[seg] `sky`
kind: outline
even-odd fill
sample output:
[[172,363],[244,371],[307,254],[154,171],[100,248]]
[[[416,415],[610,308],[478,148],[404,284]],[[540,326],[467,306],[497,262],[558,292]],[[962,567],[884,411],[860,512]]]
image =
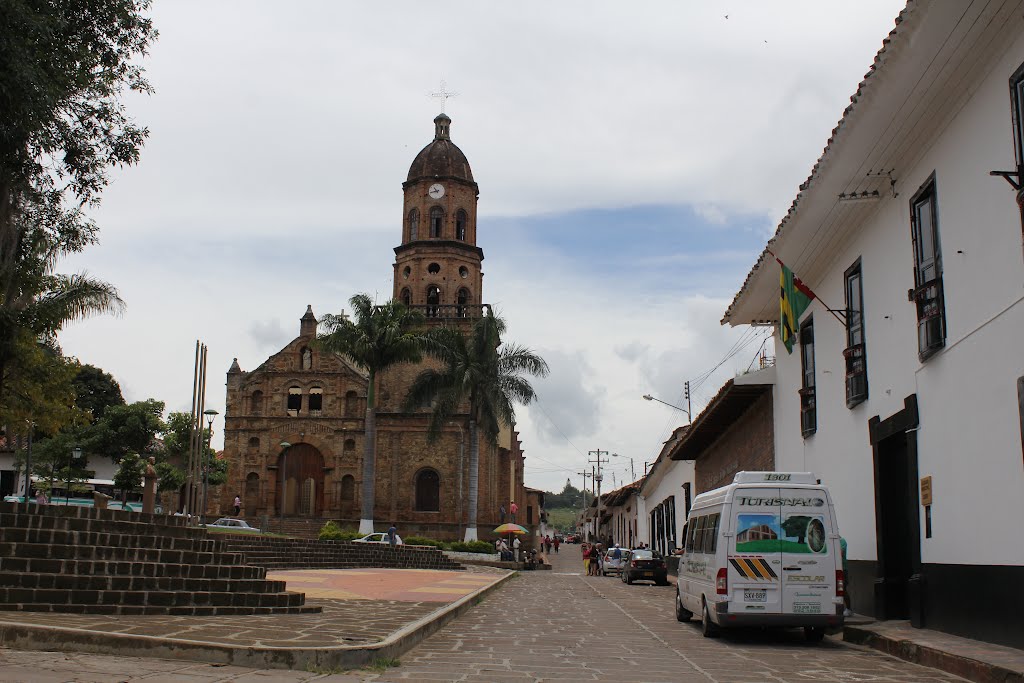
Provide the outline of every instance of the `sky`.
[[[116,286],[128,306],[124,314],[75,322],[60,335],[63,351],[115,375],[128,401],[158,398],[171,410],[190,410],[195,340],[209,346],[207,406],[224,413],[224,377],[234,357],[247,372],[295,338],[307,304],[319,315],[341,312],[355,292],[390,298],[395,247],[401,239],[402,183],[417,152],[431,141],[441,101],[430,96],[446,81],[452,140],[466,153],[479,186],[478,243],[485,253],[483,298],[508,322],[507,339],[537,350],[551,366],[549,377],[533,381],[539,400],[517,410],[528,486],[559,492],[568,478],[579,488],[591,451],[609,451],[604,490],[638,477],[687,413],[641,397],[647,394],[684,409],[683,382],[690,381],[695,418],[727,379],[756,365],[759,351],[775,354],[769,329],[721,327],[719,321],[819,155],[904,3],[896,0],[730,0],[615,2],[599,0],[499,3],[400,0],[386,3],[156,0],[150,14],[161,35],[143,62],[155,94],[126,96],[129,114],[151,132],[138,165],[117,170],[93,214],[102,242],[60,265],[60,272],[85,271]],[[215,422],[214,446],[223,440]]]

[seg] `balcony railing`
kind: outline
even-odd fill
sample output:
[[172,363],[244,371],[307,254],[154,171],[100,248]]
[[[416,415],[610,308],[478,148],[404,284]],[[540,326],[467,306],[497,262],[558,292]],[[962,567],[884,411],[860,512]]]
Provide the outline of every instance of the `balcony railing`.
[[804,437],[810,436],[816,432],[816,395],[815,386],[803,388],[799,390],[800,401],[801,405],[801,432]]
[[846,401],[847,407],[852,408],[867,399],[867,383],[865,349],[864,344],[856,344],[845,349],[843,353],[846,364],[845,382],[846,386]]
[[409,308],[420,312],[428,319],[442,319],[446,320],[469,319],[474,319],[482,317],[490,312],[491,308],[489,304],[472,305],[444,304],[409,305]]
[[941,276],[924,283],[920,286],[908,292],[908,298],[916,304],[918,324],[919,350],[919,356],[922,361],[938,352],[945,344],[944,295]]

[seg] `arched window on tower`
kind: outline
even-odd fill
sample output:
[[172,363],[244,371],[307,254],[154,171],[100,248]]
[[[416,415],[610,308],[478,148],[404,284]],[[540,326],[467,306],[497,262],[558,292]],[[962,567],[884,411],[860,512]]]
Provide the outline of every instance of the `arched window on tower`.
[[457,295],[457,317],[463,318],[468,316],[469,291],[464,288],[459,288]]
[[419,214],[418,209],[414,208],[409,212],[408,218],[409,228],[409,237],[410,241],[416,241],[418,238],[418,232]]
[[444,219],[444,211],[439,207],[434,206],[430,211],[430,238],[437,238],[441,237],[442,228]]
[[438,313],[438,306],[440,302],[440,291],[438,287],[434,285],[428,287],[426,296],[427,306],[426,317],[437,317]]
[[430,468],[421,470],[416,476],[415,485],[415,510],[427,512],[440,512],[440,484],[438,472]]
[[308,404],[310,416],[316,417],[321,416],[322,412],[323,396],[323,391],[321,387],[311,387],[309,394]]
[[466,241],[466,227],[468,219],[467,213],[463,210],[459,209],[456,215],[456,239],[462,241]]
[[350,502],[354,501],[355,495],[355,480],[353,476],[349,474],[347,474],[342,477],[340,495],[342,502]]
[[411,306],[411,293],[409,288],[403,288],[400,295],[400,299],[402,303],[406,306]]

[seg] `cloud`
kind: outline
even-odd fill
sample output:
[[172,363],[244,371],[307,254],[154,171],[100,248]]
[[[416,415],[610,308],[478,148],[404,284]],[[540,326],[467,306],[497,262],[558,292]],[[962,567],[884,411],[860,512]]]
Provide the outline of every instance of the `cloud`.
[[290,334],[283,329],[280,322],[276,317],[268,321],[254,321],[247,330],[250,338],[261,348],[269,348],[275,351],[283,347],[290,339],[294,338],[294,331]]
[[566,439],[571,440],[594,433],[599,422],[602,409],[602,399],[605,393],[602,387],[587,386],[596,375],[581,351],[571,352],[550,349],[538,351],[551,367],[550,376],[534,381],[541,410],[547,419],[537,422],[538,435],[548,444],[563,444]]

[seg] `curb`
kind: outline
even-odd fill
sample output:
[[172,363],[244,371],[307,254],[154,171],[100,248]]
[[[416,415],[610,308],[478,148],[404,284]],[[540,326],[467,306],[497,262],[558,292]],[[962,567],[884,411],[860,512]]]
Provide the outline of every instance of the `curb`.
[[958,655],[907,640],[882,635],[864,627],[847,625],[843,631],[843,641],[866,646],[898,658],[923,666],[948,672],[978,683],[1024,683],[1024,676],[1021,672],[988,662]]
[[191,640],[140,635],[106,633],[81,629],[0,621],[0,645],[14,649],[71,652],[171,659],[257,668],[308,670],[314,668],[339,669],[358,669],[377,659],[398,657],[474,606],[477,601],[501,586],[517,574],[512,572],[442,608],[403,627],[379,642],[365,645],[344,645],[310,648],[294,647],[248,647],[224,645]]

